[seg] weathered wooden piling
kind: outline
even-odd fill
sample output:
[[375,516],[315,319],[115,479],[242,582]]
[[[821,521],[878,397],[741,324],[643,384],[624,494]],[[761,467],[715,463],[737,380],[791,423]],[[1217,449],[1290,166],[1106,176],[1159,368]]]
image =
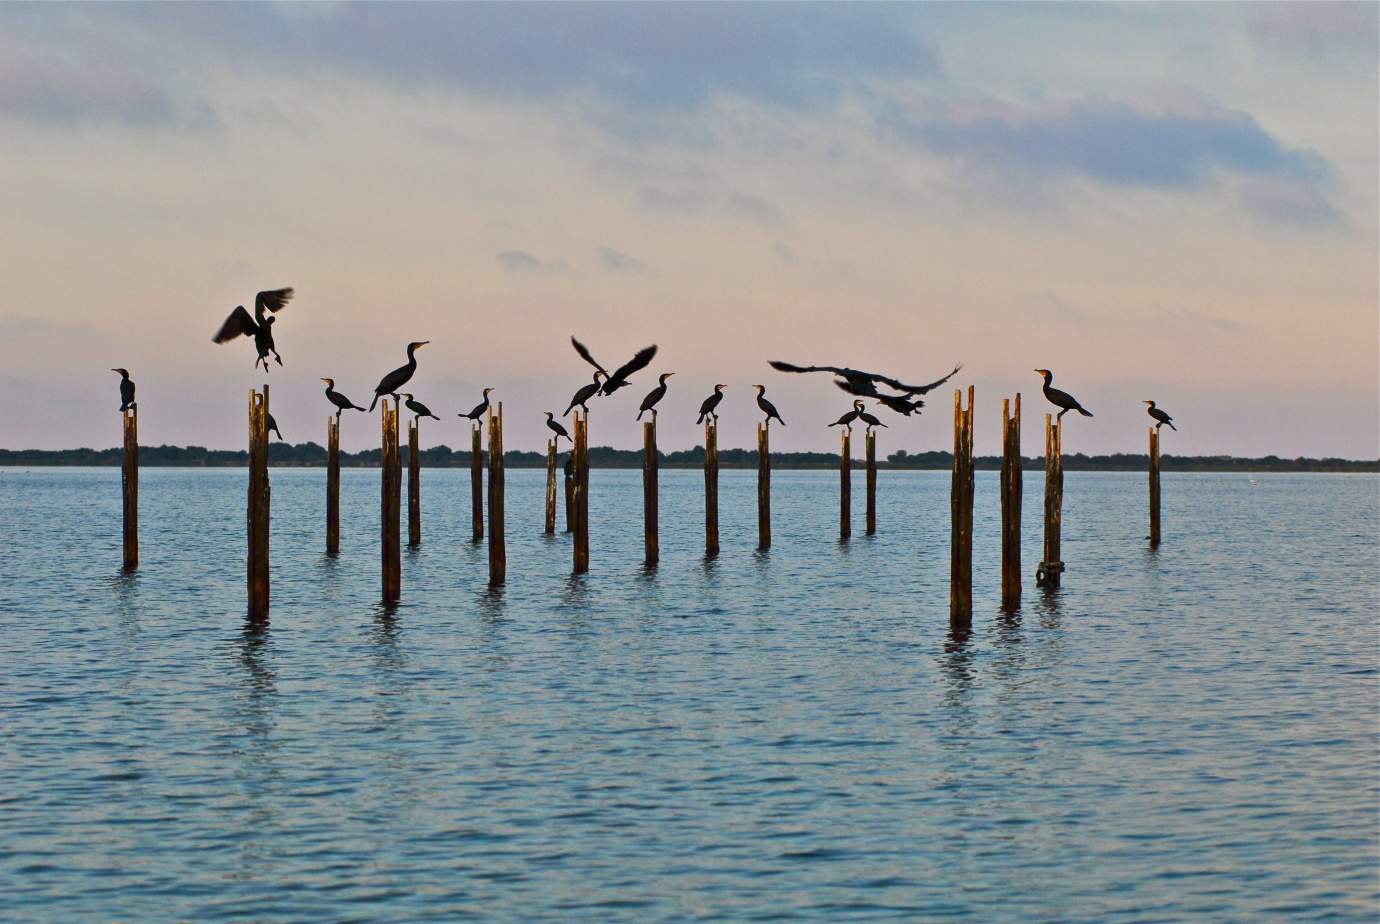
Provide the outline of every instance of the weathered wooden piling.
[[471,427],[471,497],[472,519],[472,541],[477,543],[484,538],[483,481],[483,449],[481,433],[482,425],[476,424]]
[[122,412],[123,445],[122,462],[122,505],[123,511],[122,524],[123,568],[128,571],[136,570],[139,561],[138,542],[138,459],[137,404]]
[[573,533],[575,525],[574,488],[575,484],[574,467],[574,450],[572,441],[572,447],[563,465],[565,528],[565,533]]
[[965,629],[971,624],[972,602],[972,541],[974,485],[973,458],[973,415],[974,387],[969,385],[967,408],[963,406],[963,396],[960,390],[954,391],[954,441],[951,489],[951,550],[950,611],[951,627]]
[[506,549],[504,529],[504,485],[503,404],[498,401],[496,413],[492,405],[488,412],[489,444],[489,478],[488,482],[489,530],[489,586],[502,586],[506,579]]
[[1044,502],[1044,536],[1042,560],[1036,571],[1036,587],[1056,589],[1061,585],[1061,576],[1065,566],[1061,558],[1061,529],[1063,474],[1062,469],[1062,422],[1050,414],[1045,414],[1045,479]]
[[396,603],[400,598],[401,569],[400,550],[400,501],[401,473],[400,469],[398,423],[399,408],[397,401],[391,405],[386,397],[381,403],[381,571],[382,599],[385,604]]
[[1001,524],[1001,573],[1002,607],[1009,610],[1019,608],[1022,589],[1021,574],[1021,534],[1022,478],[1020,446],[1021,396],[1018,392],[1014,398],[1014,413],[1011,399],[1002,399],[1003,428],[1003,459],[1000,480]]
[[586,573],[589,569],[588,524],[588,494],[587,415],[580,415],[577,411],[574,421],[575,434],[573,451],[574,465],[574,480],[573,499],[574,503],[573,572],[577,574]]
[[718,468],[717,445],[717,422],[709,418],[705,423],[705,508],[706,556],[717,556],[720,550],[718,522]]
[[848,540],[851,536],[851,431],[846,427],[841,429],[840,472],[840,540]]
[[546,459],[546,501],[545,512],[544,531],[546,535],[554,535],[555,531],[557,500],[556,460],[557,456],[555,440],[548,440]]
[[1160,545],[1161,533],[1160,500],[1160,427],[1154,426],[1149,429],[1149,464],[1148,468],[1149,490],[1149,511],[1150,527],[1149,540],[1151,548]]
[[866,535],[873,535],[876,531],[876,489],[877,475],[875,450],[876,446],[876,435],[875,431],[868,429],[865,434],[866,530]]
[[771,548],[770,497],[770,469],[769,422],[762,422],[757,425],[757,469],[758,473],[757,488],[758,530],[758,550],[762,552]]
[[408,424],[408,521],[409,547],[416,548],[421,545],[420,467],[419,434],[420,422],[415,418]]
[[269,577],[269,549],[271,492],[267,468],[268,446],[269,386],[265,384],[261,393],[249,390],[248,437],[249,467],[247,506],[247,524],[248,544],[247,567],[248,619],[257,622],[267,620],[269,613],[270,594]]
[[331,414],[327,419],[326,507],[326,551],[328,555],[336,555],[339,551],[339,496],[340,476],[339,453],[339,418]]
[[644,563],[652,566],[659,561],[658,487],[658,463],[655,419],[643,422],[643,439],[644,537]]

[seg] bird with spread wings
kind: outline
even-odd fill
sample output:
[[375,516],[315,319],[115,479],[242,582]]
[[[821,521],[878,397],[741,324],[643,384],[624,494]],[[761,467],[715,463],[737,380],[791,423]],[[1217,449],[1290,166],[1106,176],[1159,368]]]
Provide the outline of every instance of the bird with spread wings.
[[[824,372],[839,376],[834,383],[841,389],[857,397],[873,398],[897,413],[908,416],[923,407],[924,402],[916,397],[925,394],[946,382],[962,369],[962,363],[958,363],[948,374],[938,380],[922,385],[908,384],[885,375],[844,367],[825,365],[815,365],[803,366],[775,360],[768,363],[776,370],[789,373],[801,373]],[[879,385],[902,394],[896,395],[887,394],[878,390]]]
[[243,335],[250,337],[254,340],[258,356],[255,362],[256,369],[261,361],[268,372],[268,356],[271,352],[279,366],[283,364],[274,344],[271,328],[276,319],[272,316],[284,308],[294,295],[292,286],[280,289],[259,291],[255,299],[255,310],[253,316],[241,305],[236,307],[223,323],[212,341],[220,345]]
[[630,384],[628,380],[631,375],[649,365],[657,351],[657,346],[653,344],[638,351],[633,358],[612,373],[608,372],[593,356],[586,346],[572,336],[571,341],[577,353],[586,361],[606,377],[599,393],[606,396],[611,395],[617,390]]

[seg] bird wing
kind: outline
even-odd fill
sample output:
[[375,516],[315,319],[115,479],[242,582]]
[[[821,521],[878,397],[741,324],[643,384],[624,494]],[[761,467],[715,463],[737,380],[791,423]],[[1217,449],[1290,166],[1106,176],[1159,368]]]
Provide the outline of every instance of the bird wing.
[[857,374],[854,370],[846,369],[839,367],[819,365],[805,366],[796,365],[782,361],[769,361],[769,365],[779,371],[791,373],[829,372],[837,375],[846,376],[852,374]]
[[897,390],[912,394],[923,394],[945,383],[964,367],[961,361],[945,376],[933,382],[918,386],[907,385],[892,379],[874,375],[872,378]]
[[294,290],[291,286],[282,289],[261,291],[256,295],[255,306],[255,316],[262,323],[265,310],[275,313],[281,310],[294,295]]
[[856,382],[845,379],[836,379],[834,383],[839,388],[850,394],[861,397],[877,397],[878,393],[875,388],[871,383],[862,381]]
[[617,369],[610,379],[622,381],[632,374],[644,368],[651,362],[657,351],[658,347],[654,344],[637,352],[632,359]]
[[213,337],[213,342],[219,344],[227,342],[243,335],[254,336],[258,327],[253,318],[243,306],[238,306],[229,316],[218,331]]
[[598,363],[585,345],[572,336],[571,341],[577,353],[597,370],[602,372],[607,376],[607,370]]

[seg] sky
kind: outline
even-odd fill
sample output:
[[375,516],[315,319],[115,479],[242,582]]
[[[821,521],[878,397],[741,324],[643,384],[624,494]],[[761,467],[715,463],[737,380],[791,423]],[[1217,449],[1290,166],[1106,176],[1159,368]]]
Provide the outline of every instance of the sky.
[[[751,446],[759,382],[789,425],[773,431],[774,450],[833,450],[847,398],[823,376],[785,376],[766,360],[849,365],[925,382],[964,362],[952,385],[977,388],[976,451],[999,452],[1001,398],[1022,392],[1027,455],[1042,447],[1039,366],[1097,415],[1069,422],[1066,452],[1145,452],[1145,398],[1157,399],[1181,427],[1163,440],[1166,454],[1380,456],[1379,4],[968,4],[864,5],[0,4],[0,384],[11,398],[0,417],[4,449],[118,445],[118,365],[139,384],[141,443],[242,448],[247,388],[270,381],[272,410],[289,442],[325,441],[323,375],[361,404],[411,340],[428,340],[412,390],[445,420],[422,428],[425,443],[465,444],[464,420],[485,384],[504,402],[507,447],[542,448],[545,410],[560,412],[590,370],[568,345],[574,333],[610,368],[650,342],[661,352],[630,387],[593,405],[591,444],[637,447],[636,405],[661,371],[676,371],[658,426],[663,450],[700,443],[695,410],[716,382],[726,383],[719,445]],[[274,330],[286,366],[255,373],[251,343],[211,344],[222,318],[260,289],[297,288]],[[880,453],[952,447],[952,386],[943,386],[920,417],[887,416]],[[378,422],[353,413],[341,426],[345,449],[378,445]]]

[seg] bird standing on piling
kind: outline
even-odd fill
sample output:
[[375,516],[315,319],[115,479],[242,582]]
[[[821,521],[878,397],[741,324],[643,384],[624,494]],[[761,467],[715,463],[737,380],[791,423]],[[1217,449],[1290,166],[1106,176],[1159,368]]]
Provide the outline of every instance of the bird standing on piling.
[[570,403],[562,416],[568,416],[576,406],[581,407],[587,416],[589,412],[586,402],[600,392],[601,380],[607,375],[601,370],[595,370],[592,383],[581,387],[572,397]]
[[482,388],[482,402],[474,407],[469,413],[460,412],[457,416],[468,418],[473,422],[478,422],[482,424],[484,416],[489,409],[490,404],[489,399],[489,394],[494,390],[491,386]]
[[1147,414],[1157,421],[1157,430],[1164,425],[1170,426],[1171,430],[1178,431],[1172,422],[1172,417],[1162,410],[1157,408],[1155,400],[1146,400],[1142,401],[1147,405]]
[[547,418],[546,425],[556,436],[556,444],[563,437],[569,441],[573,442],[565,428],[558,422],[554,418],[554,413],[546,410],[545,414]]
[[783,427],[786,426],[783,419],[782,419],[773,403],[764,398],[765,390],[765,385],[759,384],[754,386],[757,390],[757,396],[756,401],[760,409],[765,415],[765,423],[769,424],[771,419],[776,419]]
[[266,373],[269,368],[267,358],[270,352],[281,367],[282,360],[275,347],[271,329],[276,320],[272,315],[281,310],[292,298],[295,292],[291,286],[276,290],[267,290],[257,293],[255,301],[255,311],[252,317],[242,305],[236,307],[213,337],[213,342],[221,345],[242,335],[253,337],[258,356],[255,362],[255,369],[262,362]]
[[727,386],[723,384],[715,384],[713,393],[703,401],[700,407],[697,423],[703,423],[707,416],[712,418],[717,423],[717,416],[716,409],[723,397],[722,390]]
[[278,424],[272,414],[268,413],[266,416],[266,433],[270,432],[276,434],[281,442],[285,440],[278,428]]
[[357,405],[341,393],[335,390],[333,379],[324,377],[320,380],[326,383],[325,396],[337,409],[336,413],[337,421],[344,409],[354,409],[362,412],[366,409]]
[[368,410],[372,412],[378,401],[382,396],[396,393],[401,387],[409,381],[416,372],[417,364],[415,357],[416,350],[428,344],[430,341],[419,341],[409,343],[406,349],[408,361],[405,365],[398,368],[387,374],[379,383],[375,390],[374,398]]
[[592,355],[586,346],[572,336],[571,341],[577,353],[597,370],[603,373],[605,377],[601,392],[605,396],[611,395],[617,390],[630,384],[628,377],[648,365],[657,352],[657,346],[653,344],[638,351],[633,358],[610,374]]
[[636,420],[641,420],[644,413],[650,411],[653,415],[653,422],[657,416],[656,406],[667,392],[667,379],[675,374],[674,371],[660,374],[658,386],[646,395],[641,403]]
[[121,375],[120,389],[121,403],[119,410],[123,412],[130,408],[135,406],[135,384],[130,377],[129,372],[123,368],[112,368],[111,371],[115,371]]
[[890,428],[886,424],[881,422],[877,417],[860,408],[858,417],[866,426],[867,431],[871,431],[875,427]]
[[[414,396],[410,393],[401,393],[402,397],[406,399],[405,406],[414,413],[416,418],[429,417],[439,420],[441,419],[435,415],[423,404],[414,400]],[[398,395],[394,395],[395,401]]]
[[1070,410],[1076,410],[1084,416],[1090,417],[1094,416],[1091,412],[1082,407],[1078,400],[1068,393],[1051,387],[1053,375],[1049,369],[1035,369],[1034,371],[1043,376],[1043,394],[1049,402],[1061,408],[1056,419],[1061,420],[1063,415]]
[[863,401],[854,399],[852,410],[846,413],[834,422],[829,424],[828,427],[839,426],[845,426],[851,433],[851,426],[853,421],[857,419],[864,406]]

